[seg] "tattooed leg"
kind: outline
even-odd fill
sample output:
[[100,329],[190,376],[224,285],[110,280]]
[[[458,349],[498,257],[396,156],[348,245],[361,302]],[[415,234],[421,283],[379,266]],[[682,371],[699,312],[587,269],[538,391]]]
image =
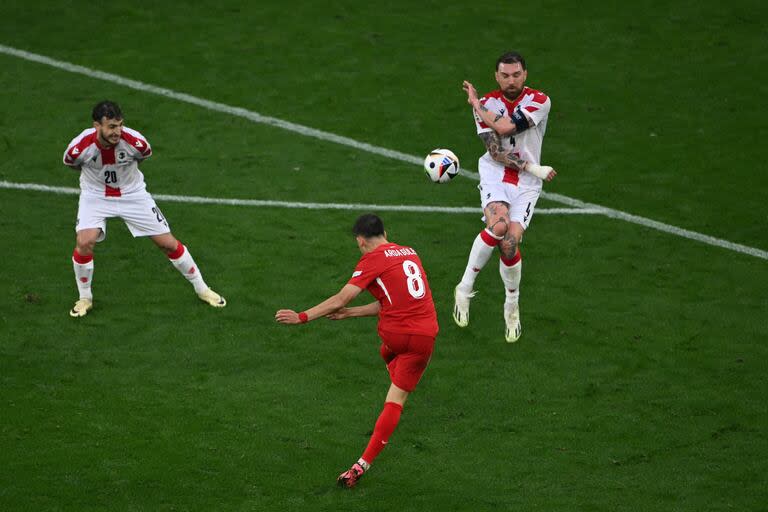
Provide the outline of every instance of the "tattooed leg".
[[484,211],[488,228],[495,236],[500,237],[504,236],[508,232],[509,220],[509,212],[508,205],[503,202],[491,202],[486,207]]
[[518,241],[512,232],[509,230],[499,244],[500,251],[505,258],[509,259],[513,258],[517,250]]
[[515,255],[523,234],[524,233],[524,229],[520,223],[516,222],[510,222],[508,229],[504,237],[499,244],[500,251],[505,258],[512,259]]

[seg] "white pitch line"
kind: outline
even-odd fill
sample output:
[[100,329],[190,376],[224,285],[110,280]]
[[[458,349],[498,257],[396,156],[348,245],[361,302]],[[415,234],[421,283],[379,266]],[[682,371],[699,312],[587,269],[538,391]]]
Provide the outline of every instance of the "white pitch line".
[[183,102],[199,106],[209,110],[228,114],[247,119],[256,123],[275,126],[310,137],[333,142],[390,158],[402,161],[422,165],[423,159],[415,156],[357,141],[353,139],[268,116],[263,115],[246,109],[208,100],[172,90],[89,68],[3,45],[0,45],[0,52],[26,60],[42,64],[66,71],[110,82],[133,89],[171,98]]
[[[212,204],[238,206],[272,207],[283,208],[328,210],[364,210],[435,213],[473,213],[481,216],[481,211],[479,207],[448,207],[413,205],[386,205],[353,203],[349,204],[339,203],[313,203],[266,200],[220,198],[193,196],[184,196],[161,194],[152,194],[155,199],[172,202],[199,204]],[[17,183],[5,181],[0,181],[0,189],[8,189],[38,191],[64,195],[77,195],[81,192],[79,188],[60,187],[29,183]],[[537,209],[536,214],[596,214],[601,212],[595,209],[575,208],[551,208],[549,209]]]
[[557,194],[550,193],[547,197],[576,208],[590,209],[608,217],[622,220],[678,236],[763,259],[768,261],[768,251],[763,250],[728,241],[653,220],[595,204],[585,202]]
[[[349,138],[264,115],[245,109],[207,100],[190,95],[108,73],[7,46],[0,44],[0,53],[90,77],[103,80],[137,90],[155,94],[202,107],[206,109],[244,118],[256,123],[275,126],[307,136],[348,146],[363,151],[414,164],[421,165],[423,158],[357,141]],[[597,213],[693,240],[768,260],[768,252],[677,227],[617,210],[582,202],[576,199],[554,193],[542,192],[542,198],[579,208],[597,208],[599,212],[591,211],[587,213]],[[461,175],[475,180],[479,180],[478,173],[461,169]]]

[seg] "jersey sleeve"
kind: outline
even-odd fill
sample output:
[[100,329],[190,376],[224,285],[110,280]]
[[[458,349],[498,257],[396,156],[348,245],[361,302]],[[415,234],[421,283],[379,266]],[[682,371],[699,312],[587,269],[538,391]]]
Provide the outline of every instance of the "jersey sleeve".
[[374,258],[368,257],[365,254],[359,261],[352,275],[347,284],[351,284],[363,289],[367,289],[370,284],[378,277],[380,273],[378,267]]
[[71,167],[76,168],[80,167],[82,160],[82,156],[77,146],[73,146],[67,148],[63,156],[63,161],[64,165]]
[[64,165],[79,169],[83,161],[85,150],[90,143],[89,130],[85,130],[71,141],[64,152],[63,159]]
[[120,137],[129,144],[134,158],[140,161],[150,157],[152,154],[152,150],[151,146],[145,137],[139,132],[124,126]]
[[[503,103],[490,97],[483,97],[480,101],[488,110],[497,114],[503,114]],[[493,129],[484,122],[477,112],[476,113],[473,108],[473,114],[478,135],[479,134],[493,131]]]
[[517,108],[526,114],[526,117],[532,121],[534,125],[538,125],[543,120],[547,118],[551,107],[551,100],[547,95],[539,91],[533,91],[521,100]]

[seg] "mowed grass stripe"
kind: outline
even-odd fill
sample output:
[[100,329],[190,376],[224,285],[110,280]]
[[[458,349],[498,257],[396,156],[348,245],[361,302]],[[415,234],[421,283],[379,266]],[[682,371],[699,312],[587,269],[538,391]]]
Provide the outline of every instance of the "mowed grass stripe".
[[[108,73],[7,46],[0,44],[0,52],[5,54],[70,72],[115,83],[126,87],[167,97],[211,110],[244,118],[254,122],[278,127],[307,136],[344,145],[397,160],[420,165],[423,158],[361,142],[345,137],[257,113],[246,109],[212,101]],[[590,204],[564,195],[542,192],[543,198],[571,206],[599,210],[585,213],[598,213],[614,218],[671,234],[766,260],[768,260],[768,251],[750,247],[628,213],[594,204]],[[462,169],[461,174],[472,179],[479,180],[477,173]]]

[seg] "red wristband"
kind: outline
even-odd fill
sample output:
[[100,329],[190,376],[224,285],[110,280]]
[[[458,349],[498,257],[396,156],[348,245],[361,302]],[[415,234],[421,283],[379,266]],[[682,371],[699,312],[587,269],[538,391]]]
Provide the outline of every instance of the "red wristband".
[[306,312],[300,312],[298,315],[301,324],[302,323],[307,323],[308,321],[308,316]]

